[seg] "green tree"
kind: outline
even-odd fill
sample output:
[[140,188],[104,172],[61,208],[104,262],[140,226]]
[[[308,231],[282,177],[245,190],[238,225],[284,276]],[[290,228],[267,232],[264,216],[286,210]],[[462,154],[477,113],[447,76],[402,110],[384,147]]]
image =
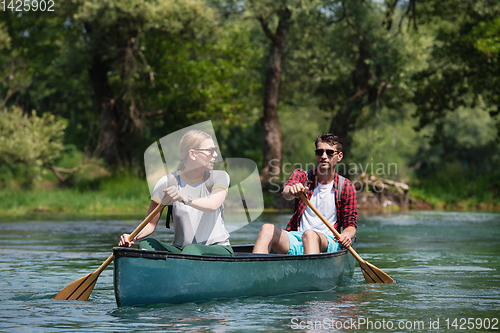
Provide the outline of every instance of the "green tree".
[[438,126],[434,132],[434,138],[437,143],[443,138],[446,115],[462,107],[475,108],[480,101],[484,101],[484,112],[488,112],[492,122],[496,120],[500,135],[500,90],[499,86],[500,68],[500,54],[498,46],[498,17],[500,17],[500,4],[496,1],[483,0],[479,1],[460,0],[451,2],[430,1],[418,4],[417,18],[421,26],[426,26],[433,30],[435,37],[428,69],[414,76],[414,80],[418,83],[415,96],[413,100],[418,106],[416,114],[420,122],[419,129],[431,124]]
[[331,112],[329,131],[339,136],[347,149],[351,143],[354,132],[364,126],[362,122],[364,110],[369,107],[373,118],[378,117],[378,111],[383,104],[392,107],[402,104],[411,93],[409,78],[426,59],[421,55],[425,50],[425,41],[409,34],[404,35],[399,33],[398,26],[392,25],[388,27],[386,21],[386,13],[379,3],[359,0],[344,3],[344,17],[339,23],[326,26],[321,31],[313,45],[311,56],[314,61],[311,70],[317,81],[316,94],[321,98],[319,102],[322,108]]
[[213,13],[200,1],[155,1],[146,3],[142,1],[123,2],[109,1],[79,1],[73,17],[75,28],[83,27],[80,38],[72,41],[74,46],[79,48],[87,57],[86,67],[93,92],[94,102],[98,109],[100,130],[96,148],[98,153],[102,152],[110,165],[128,165],[132,159],[133,148],[130,144],[138,139],[145,122],[145,112],[154,110],[145,110],[143,101],[146,96],[137,93],[138,86],[155,87],[155,73],[142,49],[149,34],[162,34],[166,37],[182,39],[189,42],[208,37],[213,30]]
[[12,50],[10,36],[3,22],[0,22],[0,108],[3,108],[11,97],[19,91],[31,85],[31,76],[27,73],[24,61],[18,57],[17,52]]
[[204,2],[195,0],[177,1],[88,1],[68,0],[58,4],[57,12],[48,14],[31,12],[19,17],[11,12],[0,13],[11,41],[12,52],[17,52],[15,59],[26,63],[33,80],[31,87],[21,89],[9,99],[9,104],[18,104],[26,110],[51,111],[70,120],[66,139],[91,153],[104,156],[110,166],[130,166],[135,158],[142,155],[144,145],[172,130],[209,118],[238,122],[251,107],[247,97],[257,85],[251,70],[245,70],[255,54],[247,40],[248,35],[237,25],[221,26],[216,14]]
[[[283,160],[282,133],[279,116],[279,106],[282,99],[280,94],[284,80],[281,74],[288,70],[284,68],[285,56],[304,48],[300,43],[290,43],[288,39],[304,41],[311,37],[305,33],[310,26],[318,27],[318,22],[328,24],[337,19],[331,17],[336,16],[340,1],[325,1],[319,0],[311,1],[291,0],[271,1],[267,0],[231,1],[212,1],[227,17],[234,16],[245,19],[250,18],[258,23],[263,34],[266,38],[265,43],[267,52],[263,60],[262,70],[263,74],[263,110],[260,123],[262,134],[262,151],[263,157],[261,171],[261,181],[268,181],[274,177],[280,180],[281,167]],[[327,20],[321,19],[326,11],[330,16]]]
[[63,143],[64,131],[67,125],[67,121],[60,119],[49,113],[45,113],[39,117],[34,110],[29,117],[18,107],[14,107],[10,109],[4,108],[0,109],[0,162],[7,165],[14,170],[21,165],[29,169],[29,177],[40,178],[42,168],[50,169],[56,175],[59,180],[64,181],[65,179],[61,174],[61,172],[71,173],[76,171],[80,168],[71,169],[57,168],[54,163],[65,148]]

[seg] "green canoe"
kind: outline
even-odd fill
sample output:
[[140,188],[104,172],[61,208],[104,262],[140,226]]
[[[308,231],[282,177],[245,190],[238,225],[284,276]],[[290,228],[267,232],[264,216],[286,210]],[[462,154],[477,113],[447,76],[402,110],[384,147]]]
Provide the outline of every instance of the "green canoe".
[[298,292],[328,290],[343,282],[352,279],[356,260],[347,250],[311,255],[273,255],[251,254],[252,245],[233,246],[235,257],[219,257],[175,254],[161,251],[151,251],[117,247],[113,249],[115,258],[114,265],[114,285],[115,295],[118,306],[136,306],[157,303],[180,303],[220,298],[251,296],[265,296],[287,294]]

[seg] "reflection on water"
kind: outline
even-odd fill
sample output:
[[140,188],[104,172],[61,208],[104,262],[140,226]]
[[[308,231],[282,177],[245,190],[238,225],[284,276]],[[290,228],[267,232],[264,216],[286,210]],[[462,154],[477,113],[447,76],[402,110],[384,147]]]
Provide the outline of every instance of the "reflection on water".
[[[500,311],[500,265],[498,259],[500,248],[500,214],[456,212],[407,212],[360,216],[356,251],[365,259],[383,270],[396,280],[396,284],[366,284],[358,267],[353,282],[325,292],[302,293],[272,297],[262,297],[216,300],[178,305],[165,304],[132,308],[117,308],[114,298],[112,270],[108,268],[101,274],[89,301],[56,301],[51,298],[69,283],[93,271],[108,257],[121,234],[133,230],[139,220],[108,219],[62,220],[51,219],[16,221],[0,220],[0,286],[4,291],[0,297],[0,329],[11,332],[20,331],[60,332],[77,331],[88,332],[145,331],[289,331],[293,328],[303,331],[322,328],[332,331],[347,331],[346,327],[334,326],[371,320],[374,324],[384,321],[393,325],[423,323],[426,331],[439,320],[439,329],[447,330],[446,321],[458,318],[498,318]],[[230,234],[233,244],[253,243],[263,222],[272,222],[284,227],[290,215],[268,214],[261,217],[259,222],[252,223]],[[172,239],[171,232],[159,226],[156,236],[167,241]],[[368,325],[351,327],[355,331]],[[377,331],[376,325],[371,331]]]

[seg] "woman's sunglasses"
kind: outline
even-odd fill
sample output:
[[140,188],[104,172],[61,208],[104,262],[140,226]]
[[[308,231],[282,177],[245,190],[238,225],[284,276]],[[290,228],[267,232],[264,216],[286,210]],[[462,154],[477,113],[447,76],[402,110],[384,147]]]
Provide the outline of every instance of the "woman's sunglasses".
[[209,153],[212,157],[214,154],[215,153],[219,153],[217,152],[218,148],[217,147],[214,147],[210,148],[193,148],[193,150],[198,150],[210,152]]
[[341,152],[339,151],[338,151],[330,149],[317,149],[316,148],[315,153],[317,156],[322,156],[326,150],[326,153],[329,158],[330,157],[334,156],[335,154]]

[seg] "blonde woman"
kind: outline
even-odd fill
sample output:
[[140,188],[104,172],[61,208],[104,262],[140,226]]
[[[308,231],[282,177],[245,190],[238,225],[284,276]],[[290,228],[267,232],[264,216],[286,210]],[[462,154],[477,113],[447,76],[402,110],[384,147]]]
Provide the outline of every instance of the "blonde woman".
[[208,133],[193,130],[186,133],[182,138],[179,145],[180,160],[176,171],[160,179],[154,189],[147,215],[156,208],[158,204],[172,200],[172,216],[174,224],[174,239],[172,245],[165,244],[153,238],[149,237],[156,228],[161,214],[157,215],[132,241],[128,240],[128,234],[122,234],[118,245],[130,247],[139,241],[139,248],[151,250],[168,251],[175,253],[203,255],[230,256],[235,255],[229,243],[229,234],[224,226],[222,210],[222,205],[227,195],[229,184],[229,175],[223,171],[213,170],[215,160],[218,155],[213,139]]

